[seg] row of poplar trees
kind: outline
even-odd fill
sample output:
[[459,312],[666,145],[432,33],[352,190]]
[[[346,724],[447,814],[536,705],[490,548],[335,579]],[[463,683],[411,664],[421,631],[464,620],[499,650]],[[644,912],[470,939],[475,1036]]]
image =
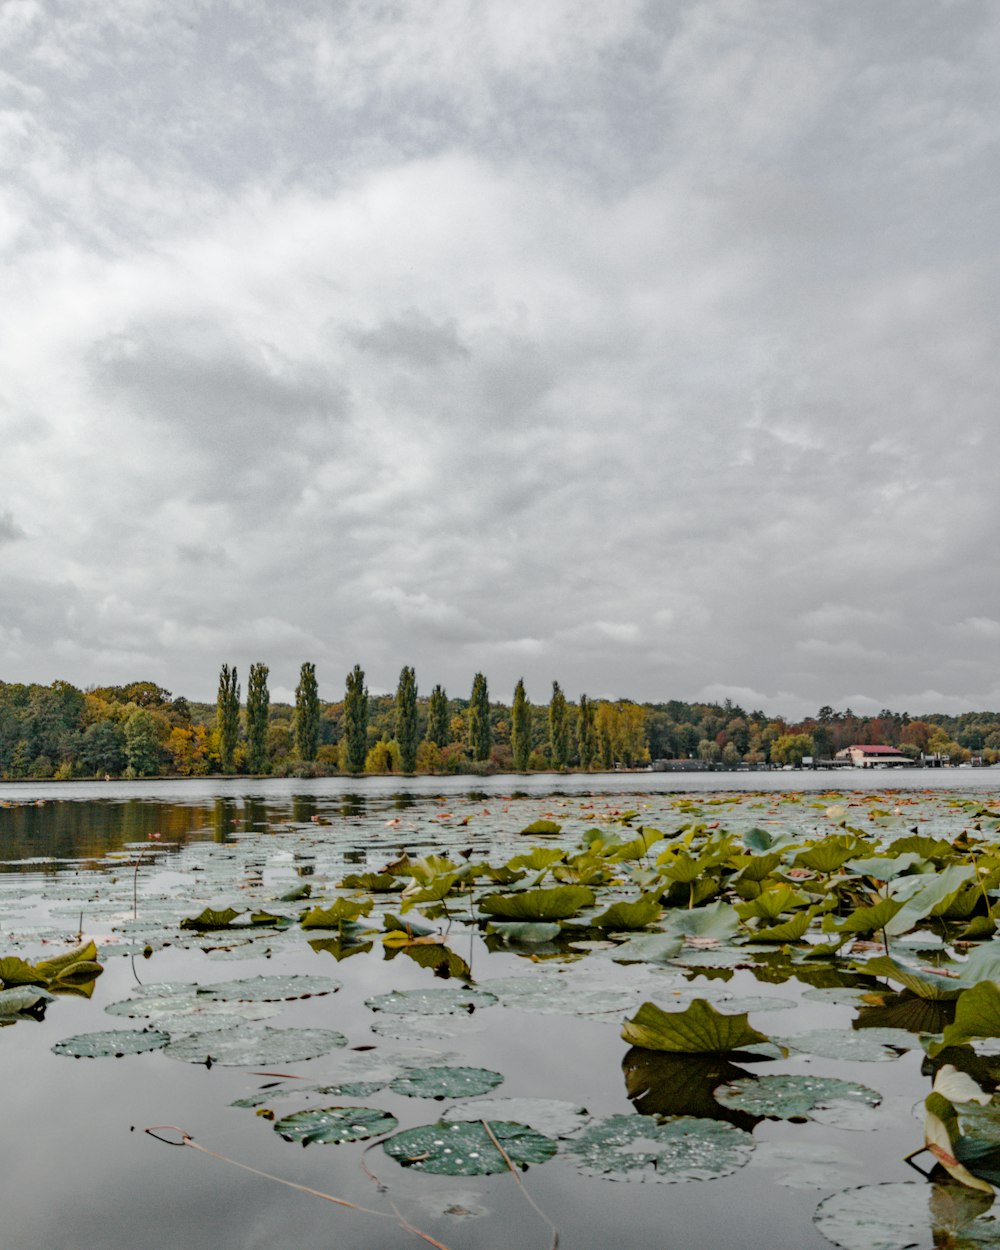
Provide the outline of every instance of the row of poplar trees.
[[[363,772],[368,749],[368,697],[364,671],[357,664],[347,676],[343,720],[344,762],[349,772]],[[250,773],[268,772],[267,732],[269,715],[268,666],[255,662],[250,669],[246,708],[247,765]],[[306,662],[301,665],[293,722],[296,755],[303,761],[315,760],[319,746],[321,709],[314,663]],[[401,771],[411,773],[415,770],[419,741],[416,680],[414,668],[406,666],[401,671],[395,698],[395,738],[399,748]],[[223,771],[232,771],[240,735],[240,690],[236,667],[221,665],[217,704],[220,759]],[[468,709],[468,746],[473,760],[488,761],[494,743],[486,676],[475,674]],[[558,682],[554,682],[548,714],[551,765],[559,770],[568,764],[570,736],[570,708]],[[531,718],[524,683],[520,678],[514,692],[511,722],[511,746],[515,770],[526,772],[531,752]],[[428,701],[427,740],[441,748],[451,740],[448,696],[441,685],[435,685]],[[578,711],[578,737],[581,768],[590,769],[598,752],[594,703],[581,694]]]

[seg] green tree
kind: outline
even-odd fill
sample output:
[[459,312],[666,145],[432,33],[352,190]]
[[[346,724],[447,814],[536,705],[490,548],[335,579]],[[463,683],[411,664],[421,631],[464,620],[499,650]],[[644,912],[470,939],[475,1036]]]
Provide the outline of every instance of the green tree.
[[318,688],[315,672],[315,663],[306,662],[301,665],[299,682],[296,688],[296,699],[294,717],[294,734],[296,753],[300,760],[311,761],[315,759],[318,750],[320,711]]
[[486,761],[489,757],[492,744],[492,729],[490,717],[487,681],[483,673],[475,673],[470,700],[468,728],[470,749],[474,760],[480,762]]
[[418,742],[417,688],[414,668],[405,666],[401,671],[396,694],[395,714],[395,738],[399,748],[400,767],[402,772],[411,773],[415,771]]
[[595,728],[595,715],[594,706],[586,694],[581,694],[579,706],[579,742],[580,764],[583,769],[590,771],[596,758],[597,744]]
[[801,767],[802,757],[814,755],[814,745],[812,737],[807,734],[783,734],[776,738],[771,747],[771,762],[783,765],[788,764]]
[[427,735],[427,739],[441,749],[450,742],[450,722],[448,700],[447,695],[441,685],[435,685],[429,700]]
[[159,771],[162,757],[160,742],[160,723],[155,715],[149,710],[137,707],[126,719],[124,725],[124,751],[129,775],[139,777],[156,775]]
[[550,756],[553,767],[560,770],[566,767],[568,755],[568,725],[567,702],[558,682],[554,681],[548,716],[550,749]]
[[530,707],[526,696],[523,678],[518,681],[515,690],[512,709],[511,736],[511,744],[515,769],[520,772],[527,771],[531,748],[531,720]]
[[343,718],[343,730],[345,746],[344,764],[348,771],[355,773],[364,771],[367,753],[368,703],[368,692],[364,682],[365,674],[357,663],[346,679],[346,689]]
[[231,671],[228,664],[223,664],[220,673],[217,701],[217,725],[219,733],[220,760],[222,771],[228,773],[234,770],[235,751],[239,740],[240,718],[240,689],[235,665]]
[[269,693],[267,681],[269,672],[267,665],[260,662],[251,665],[249,677],[246,710],[247,738],[249,747],[248,766],[251,773],[261,774],[269,771],[269,758],[267,744],[269,709]]

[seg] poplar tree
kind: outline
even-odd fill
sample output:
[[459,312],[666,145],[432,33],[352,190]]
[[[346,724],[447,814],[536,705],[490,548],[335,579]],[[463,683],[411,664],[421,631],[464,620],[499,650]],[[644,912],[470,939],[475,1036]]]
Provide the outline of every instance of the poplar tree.
[[219,733],[221,767],[223,772],[233,772],[235,752],[239,739],[240,717],[240,690],[235,666],[230,670],[228,663],[221,666],[217,700],[217,725]]
[[260,774],[269,771],[269,760],[267,748],[267,738],[269,707],[269,692],[267,682],[269,671],[267,665],[258,662],[251,665],[249,677],[246,710],[246,720],[248,747],[248,768],[251,773]]
[[296,690],[296,699],[294,717],[294,734],[296,754],[299,759],[305,761],[314,761],[318,752],[320,711],[317,680],[315,673],[315,663],[305,661],[300,668],[300,677]]
[[586,694],[581,694],[579,706],[579,740],[580,762],[582,769],[589,770],[593,765],[596,754],[595,713],[593,704]]
[[529,706],[524,687],[523,678],[520,678],[515,689],[512,709],[511,742],[515,770],[522,772],[527,771],[531,747],[531,720]]
[[417,691],[414,668],[405,666],[401,671],[396,696],[396,714],[395,735],[400,751],[400,767],[403,772],[412,773],[415,769],[418,744]]
[[554,681],[548,716],[551,761],[554,768],[561,769],[566,767],[568,755],[568,725],[567,702],[558,682]]
[[345,744],[345,764],[349,772],[357,773],[364,770],[367,751],[368,705],[368,693],[364,683],[365,674],[357,663],[347,677],[343,721],[343,728]]
[[426,738],[440,748],[446,746],[450,740],[449,710],[447,694],[439,683],[434,687],[429,700],[429,712]]
[[492,727],[490,721],[488,691],[486,677],[481,673],[477,673],[474,678],[469,707],[469,743],[473,759],[479,762],[484,762],[489,758],[492,741]]

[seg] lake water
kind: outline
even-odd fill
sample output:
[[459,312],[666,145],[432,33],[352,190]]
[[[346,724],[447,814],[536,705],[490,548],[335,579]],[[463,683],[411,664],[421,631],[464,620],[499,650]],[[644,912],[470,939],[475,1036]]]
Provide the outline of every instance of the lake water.
[[[855,1007],[809,991],[858,981],[850,972],[789,971],[785,957],[762,950],[712,966],[712,942],[688,950],[688,963],[615,963],[587,943],[516,947],[485,937],[464,906],[431,923],[472,976],[446,978],[381,941],[386,914],[399,912],[398,898],[377,897],[364,940],[337,944],[298,927],[195,933],[178,926],[207,906],[297,914],[319,899],[332,901],[345,874],[376,871],[402,855],[440,854],[498,865],[533,846],[571,848],[596,827],[629,833],[643,825],[670,831],[695,818],[742,836],[751,826],[810,839],[830,830],[841,806],[852,825],[888,839],[914,828],[954,839],[1000,804],[1000,775],[988,769],[924,773],[658,774],[248,782],[244,780],[0,786],[0,949],[35,961],[83,936],[96,939],[105,968],[89,998],[59,995],[40,1021],[25,1019],[0,1030],[6,1085],[0,1125],[2,1244],[20,1250],[129,1250],[144,1244],[206,1250],[372,1248],[427,1245],[396,1221],[392,1210],[451,1250],[548,1247],[553,1234],[511,1175],[440,1177],[402,1166],[370,1142],[289,1144],[255,1109],[231,1104],[258,1095],[277,1117],[312,1107],[363,1105],[390,1113],[402,1130],[431,1123],[463,1100],[410,1097],[382,1083],[363,1096],[286,1092],[299,1085],[344,1085],[350,1064],[382,1063],[375,1077],[445,1066],[482,1068],[504,1078],[491,1097],[559,1099],[594,1118],[692,1115],[751,1131],[749,1163],[717,1179],[679,1183],[609,1179],[581,1171],[567,1136],[553,1159],[518,1174],[533,1201],[558,1228],[562,1250],[740,1245],[745,1250],[823,1250],[831,1244],[812,1223],[821,1200],[854,1185],[921,1180],[902,1160],[923,1141],[913,1107],[930,1089],[920,1046],[900,1043],[873,1062],[792,1049],[785,1060],[739,1064],[630,1051],[620,1025],[645,1000],[678,1010],[696,996],[749,1014],[750,1025],[772,1037],[788,1039],[822,1027],[857,1038]],[[94,1031],[145,1027],[152,1019],[106,1014],[107,1006],[179,983],[212,984],[273,975],[333,978],[337,992],[274,1002],[270,1019],[218,1018],[219,1038],[248,1036],[261,1027],[337,1030],[347,1045],[310,1059],[236,1065],[185,1063],[161,1050],[119,1058],[71,1059],[51,1052],[55,1042]],[[842,1078],[876,1091],[881,1107],[860,1128],[732,1115],[712,1099],[718,1083],[768,1073]],[[500,1000],[459,1014],[394,1015],[365,1005],[390,991],[460,989],[470,980]],[[141,1130],[160,1123],[178,1125],[205,1147],[243,1165],[381,1212],[375,1216],[349,1211],[199,1152],[159,1144]],[[560,824],[560,834],[536,839],[519,831],[540,817]],[[175,1042],[195,1027],[175,1014],[164,1028]],[[303,884],[313,887],[312,901],[278,901]],[[638,813],[630,826],[617,825],[628,808]],[[930,1223],[916,1245],[934,1245]]]

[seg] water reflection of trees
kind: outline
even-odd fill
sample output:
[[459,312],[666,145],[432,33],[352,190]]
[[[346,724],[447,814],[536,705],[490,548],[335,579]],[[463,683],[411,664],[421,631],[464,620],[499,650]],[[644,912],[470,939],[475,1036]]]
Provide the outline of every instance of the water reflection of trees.
[[99,859],[111,852],[119,851],[131,844],[144,843],[156,834],[161,845],[182,844],[203,838],[211,822],[211,809],[197,805],[174,805],[139,799],[130,799],[117,803],[58,800],[39,805],[21,804],[0,809],[0,859],[12,860],[44,857],[58,859]]

